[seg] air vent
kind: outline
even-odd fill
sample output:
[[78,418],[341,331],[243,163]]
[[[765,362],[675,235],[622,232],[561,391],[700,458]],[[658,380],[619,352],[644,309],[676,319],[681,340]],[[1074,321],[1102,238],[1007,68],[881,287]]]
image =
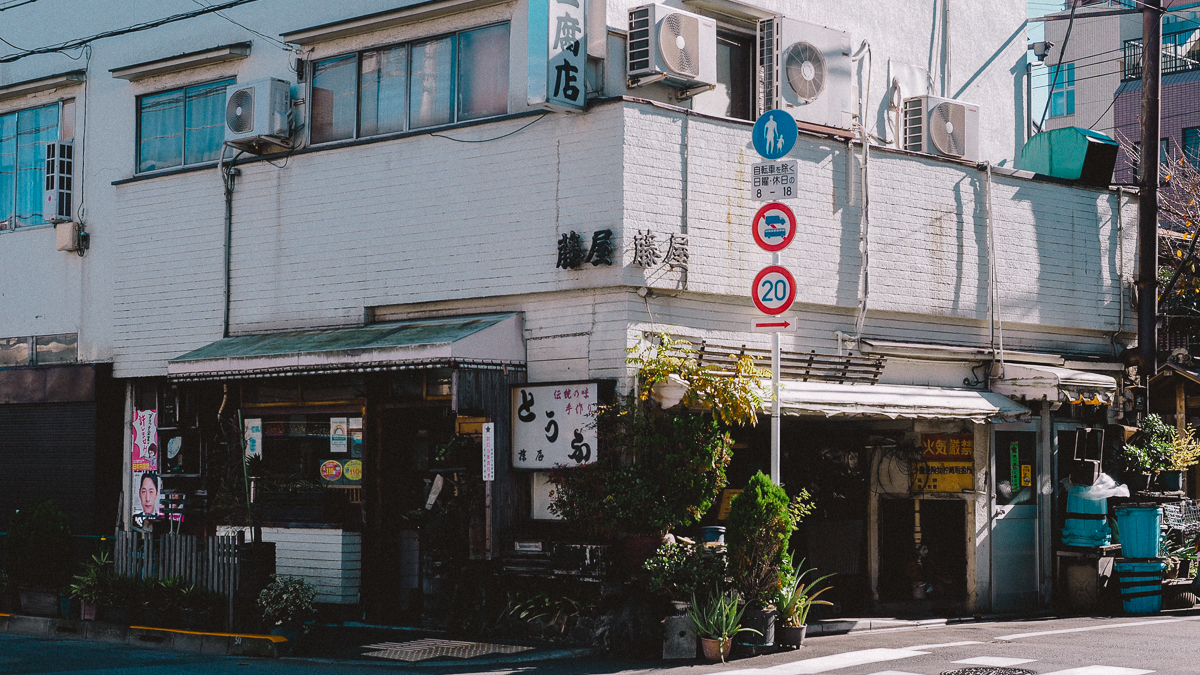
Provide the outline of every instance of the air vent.
[[806,102],[811,102],[817,99],[824,89],[827,76],[827,68],[825,59],[819,49],[807,42],[799,42],[788,48],[784,66],[784,74],[789,86],[798,98]]
[[226,116],[226,122],[230,131],[237,134],[252,133],[254,125],[254,98],[253,89],[246,88],[237,90],[230,95],[227,103]]
[[904,149],[920,153],[923,149],[924,134],[923,115],[923,99],[917,98],[912,98],[905,101],[903,109]]
[[936,149],[941,153],[948,156],[961,157],[965,151],[965,108],[960,104],[948,102],[943,102],[934,107],[930,116],[930,137]]
[[631,72],[638,72],[649,71],[652,65],[651,60],[650,37],[651,24],[650,9],[647,5],[632,9],[629,14],[627,69]]
[[680,75],[691,78],[697,77],[699,73],[698,68],[699,22],[696,18],[678,13],[672,13],[664,18],[660,28],[659,43],[664,61],[671,70]]
[[779,80],[777,76],[779,68],[777,61],[779,51],[777,23],[775,19],[765,19],[759,22],[758,39],[758,63],[759,75],[758,110],[763,113],[776,107],[779,96],[778,88]]
[[71,141],[53,141],[45,144],[45,181],[43,197],[43,219],[54,224],[72,221],[73,205],[73,145]]

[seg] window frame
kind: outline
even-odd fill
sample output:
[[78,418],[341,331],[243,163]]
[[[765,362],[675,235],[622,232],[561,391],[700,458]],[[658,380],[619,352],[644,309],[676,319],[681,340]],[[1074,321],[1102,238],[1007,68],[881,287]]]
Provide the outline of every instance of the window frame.
[[[321,147],[396,134],[404,134],[416,131],[425,132],[462,124],[482,123],[512,114],[508,100],[512,90],[510,80],[506,87],[506,104],[503,112],[483,117],[460,120],[460,45],[458,37],[462,34],[499,26],[507,26],[509,30],[508,50],[510,71],[512,64],[512,20],[500,20],[451,31],[417,37],[407,40],[374,45],[347,52],[334,53],[307,62],[305,66],[305,99],[308,103],[305,112],[305,144],[310,147]],[[364,53],[381,51],[403,47],[405,51],[405,64],[404,123],[402,129],[366,135],[362,135],[362,60]],[[412,54],[413,46],[445,39],[451,37],[455,38],[451,59],[453,87],[451,94],[451,120],[445,123],[425,126],[414,129],[411,124]],[[318,142],[313,142],[313,86],[315,79],[317,64],[347,57],[353,55],[355,72],[353,136]]]
[[[135,110],[134,176],[146,176],[166,172],[217,164],[219,160],[210,160],[188,164],[186,140],[187,134],[187,98],[186,91],[191,88],[217,84],[227,80],[226,86],[237,84],[237,77],[235,75],[196,82],[172,88],[148,92],[135,96]],[[183,93],[183,114],[184,118],[183,135],[183,146],[181,150],[181,164],[168,167],[161,167],[145,171],[140,171],[141,161],[142,133],[142,102],[145,98],[169,93],[178,91]],[[224,147],[224,139],[220,144]],[[224,109],[224,104],[220,107]]]
[[[1181,139],[1182,137],[1181,149],[1182,157],[1194,166],[1200,167],[1200,127],[1186,127],[1181,130]],[[1189,139],[1194,142],[1189,144]]]
[[[69,138],[63,137],[64,118],[69,113],[73,115],[75,111],[76,98],[71,96],[59,99],[52,102],[0,112],[0,117],[4,117],[9,115],[18,116],[23,112],[45,108],[57,107],[57,117],[55,137],[55,141],[74,140],[74,119],[70,120],[72,132]],[[11,227],[5,228],[0,227],[0,235],[13,232],[53,227],[55,223],[47,222],[43,217],[42,222],[22,225],[17,221],[17,202],[19,190],[17,184],[18,171],[16,149],[15,145],[14,150],[14,169],[12,203],[12,214],[13,222]],[[41,174],[38,180],[39,190],[44,190],[45,180],[45,151],[39,154],[38,166],[41,167]],[[16,143],[20,132],[18,128],[14,140]],[[76,158],[76,167],[83,162]],[[44,196],[38,203],[44,203]]]
[[[1069,62],[1055,65],[1050,77],[1051,81],[1050,100],[1050,118],[1056,118],[1075,116],[1075,62]],[[1063,113],[1055,114],[1054,100],[1056,96],[1061,96]],[[1061,75],[1065,75],[1065,79],[1060,79]]]

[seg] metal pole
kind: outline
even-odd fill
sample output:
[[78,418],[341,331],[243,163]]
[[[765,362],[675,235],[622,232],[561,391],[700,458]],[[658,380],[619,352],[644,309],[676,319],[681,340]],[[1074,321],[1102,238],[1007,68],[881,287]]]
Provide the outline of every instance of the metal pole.
[[770,471],[772,481],[777,485],[781,485],[780,457],[781,435],[780,376],[780,333],[777,331],[772,333],[772,394],[773,398],[771,428]]
[[1137,287],[1139,308],[1138,327],[1138,357],[1140,376],[1148,385],[1148,378],[1156,372],[1157,342],[1156,338],[1157,302],[1157,242],[1160,112],[1161,62],[1161,0],[1146,0],[1143,4],[1143,37],[1140,172],[1139,179],[1139,250]]

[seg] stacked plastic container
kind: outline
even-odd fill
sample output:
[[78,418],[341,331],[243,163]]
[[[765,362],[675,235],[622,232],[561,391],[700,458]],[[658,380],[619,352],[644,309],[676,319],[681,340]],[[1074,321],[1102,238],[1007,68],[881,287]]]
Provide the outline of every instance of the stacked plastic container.
[[1095,547],[1107,545],[1111,542],[1111,529],[1107,522],[1107,499],[1102,497],[1098,498],[1089,498],[1088,493],[1093,491],[1091,486],[1073,485],[1069,487],[1066,509],[1066,518],[1062,535],[1062,542],[1067,545],[1081,547]]
[[1162,508],[1155,505],[1130,504],[1116,508],[1123,558],[1116,561],[1114,568],[1121,592],[1123,607],[1128,614],[1143,614],[1157,612],[1161,609],[1163,576],[1166,561],[1158,557],[1161,540]]

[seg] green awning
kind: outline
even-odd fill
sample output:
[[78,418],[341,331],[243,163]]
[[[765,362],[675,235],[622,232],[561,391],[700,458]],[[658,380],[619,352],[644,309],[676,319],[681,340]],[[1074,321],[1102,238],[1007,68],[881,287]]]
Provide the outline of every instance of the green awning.
[[286,375],[380,371],[443,365],[465,367],[524,367],[526,356],[520,315],[515,313],[423,319],[346,328],[316,329],[227,337],[168,361],[168,376],[178,380],[214,380]]

